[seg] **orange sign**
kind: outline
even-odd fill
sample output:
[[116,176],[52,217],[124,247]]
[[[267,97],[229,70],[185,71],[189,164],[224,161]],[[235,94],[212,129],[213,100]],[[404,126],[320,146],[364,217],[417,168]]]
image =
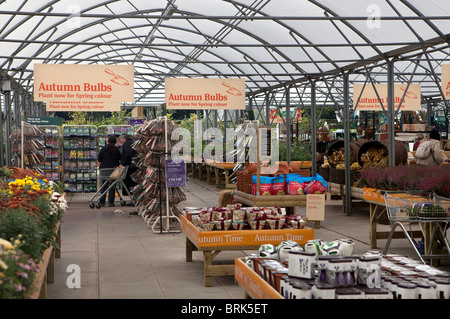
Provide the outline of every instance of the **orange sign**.
[[446,100],[450,100],[450,64],[442,64],[441,67],[441,73],[442,89],[444,96],[444,97]]
[[[353,93],[353,107],[361,111],[382,111],[383,109],[381,103],[386,111],[387,109],[388,102],[387,93],[387,84],[375,84],[376,92],[371,84],[365,84],[365,88],[363,84],[354,84]],[[421,88],[420,84],[410,84],[406,93],[405,92],[407,85],[405,84],[394,84],[394,107],[397,109],[404,94],[405,96],[400,111],[410,111],[421,110]]]
[[179,216],[181,221],[180,226],[183,232],[189,237],[196,247],[218,247],[241,246],[253,246],[258,247],[263,244],[279,245],[282,241],[291,240],[303,245],[309,240],[314,239],[314,229],[300,229],[248,230],[211,231],[201,231],[183,216]]
[[46,110],[51,112],[58,111],[120,111],[120,102],[134,102],[134,67],[131,65],[90,65],[68,64],[34,64],[34,100],[39,101],[46,102]]
[[230,110],[245,109],[245,79],[230,79],[208,78],[165,78],[165,100],[167,109],[199,109],[203,110],[216,109],[225,109]]
[[[282,117],[278,115],[277,109],[271,109],[270,112],[270,119],[272,123],[283,123],[283,118],[285,119],[286,117],[286,112],[284,109],[282,113],[283,117]],[[301,122],[302,118],[302,111],[301,109],[297,109],[293,111],[291,111],[291,119],[295,122]]]
[[379,202],[379,203],[384,205],[385,203],[385,199],[384,195],[381,194],[381,190],[372,188],[364,187],[363,190],[363,199],[375,202]]
[[271,285],[260,276],[250,268],[240,259],[235,259],[235,278],[248,293],[255,299],[284,299]]

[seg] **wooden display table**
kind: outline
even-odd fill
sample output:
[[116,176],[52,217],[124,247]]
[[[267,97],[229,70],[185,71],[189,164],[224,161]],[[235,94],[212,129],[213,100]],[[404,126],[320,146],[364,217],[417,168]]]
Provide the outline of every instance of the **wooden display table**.
[[203,251],[204,259],[204,285],[208,287],[212,286],[212,276],[235,275],[235,264],[225,265],[214,265],[213,260],[221,251],[236,250],[256,250],[263,244],[270,244],[277,245],[283,241],[288,240],[293,240],[303,245],[309,240],[314,239],[314,230],[309,228],[301,229],[255,230],[240,230],[218,231],[201,231],[196,227],[184,216],[180,214],[180,227],[186,236],[186,262],[192,262],[192,251]]
[[[377,239],[388,239],[390,231],[377,231],[377,225],[382,216],[386,214],[385,199],[380,190],[372,188],[365,188],[351,187],[351,197],[354,198],[360,199],[364,202],[369,203],[370,207],[370,220],[369,218],[370,228],[369,235],[371,248],[377,248]],[[412,238],[420,238],[424,237],[425,247],[425,255],[431,255],[435,249],[431,251],[427,251],[427,248],[432,240],[432,230],[429,222],[428,223],[417,221],[420,226],[420,230],[415,230],[411,232],[410,231]],[[343,198],[343,206],[345,202],[345,185],[331,183],[331,189],[332,193],[341,195]],[[394,231],[392,239],[405,239],[406,237],[402,231]],[[432,259],[432,264],[436,264],[433,261]]]
[[250,206],[261,207],[284,207],[289,208],[288,214],[292,212],[295,208],[301,206],[306,206],[307,199],[307,195],[271,195],[265,196],[259,195],[259,196],[246,193],[238,190],[234,190],[233,195],[237,202]]
[[208,184],[211,184],[213,179],[217,188],[222,187],[222,183],[226,189],[236,188],[236,184],[230,182],[230,178],[237,163],[227,162],[218,162],[207,160],[205,160],[205,164]]
[[277,291],[265,280],[260,276],[252,269],[240,258],[235,258],[235,278],[238,283],[244,290],[246,299],[284,299],[282,295]]
[[[370,226],[369,235],[371,248],[377,248],[377,239],[387,239],[389,235],[390,231],[381,231],[377,230],[377,223],[383,218],[387,218],[386,215],[385,199],[380,190],[369,188],[351,187],[351,197],[354,198],[359,199],[369,204],[369,222]],[[331,193],[333,194],[342,196],[343,214],[345,211],[345,185],[333,183],[331,183]],[[419,238],[423,236],[422,231],[413,231],[413,238]],[[400,232],[395,232],[393,238],[405,238],[404,233]]]

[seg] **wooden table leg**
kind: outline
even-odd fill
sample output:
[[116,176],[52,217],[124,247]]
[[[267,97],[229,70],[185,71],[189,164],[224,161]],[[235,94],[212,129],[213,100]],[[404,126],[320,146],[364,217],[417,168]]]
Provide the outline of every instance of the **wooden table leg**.
[[222,175],[219,168],[215,168],[215,177],[216,187],[219,188],[221,187],[221,179]]
[[195,249],[195,245],[190,241],[188,237],[186,237],[186,262],[192,262],[192,253]]
[[204,256],[204,283],[205,287],[211,287],[212,285],[212,276],[209,274],[210,266],[212,266],[212,262],[213,258],[212,253],[211,251],[205,251],[203,252]]
[[371,246],[372,250],[373,249],[377,247],[377,220],[376,213],[378,209],[378,205],[370,203],[369,205],[370,211],[370,230],[369,234]]

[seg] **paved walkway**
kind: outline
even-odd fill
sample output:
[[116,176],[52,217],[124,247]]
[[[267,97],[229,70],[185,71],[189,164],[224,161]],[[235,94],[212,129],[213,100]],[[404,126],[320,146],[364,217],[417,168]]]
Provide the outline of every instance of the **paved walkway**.
[[[133,207],[106,207],[99,209],[90,209],[87,202],[82,203],[70,202],[69,208],[65,214],[62,225],[62,244],[61,257],[55,261],[55,282],[48,285],[48,299],[183,299],[238,299],[244,297],[244,291],[235,281],[233,276],[213,277],[213,287],[204,287],[202,252],[194,252],[193,262],[185,262],[185,236],[182,232],[161,234],[153,232],[140,216],[128,214],[133,211]],[[355,207],[352,212],[352,216],[343,215],[341,211],[341,200],[334,200],[327,204],[325,219],[321,224],[319,229],[315,229],[315,237],[328,241],[339,238],[352,238],[356,243],[354,254],[360,254],[370,249],[369,240],[369,207]],[[218,206],[218,198],[221,190],[196,179],[190,179],[186,188],[187,201],[181,203],[180,207],[195,207]],[[397,253],[413,257],[413,252],[404,238],[391,241],[390,253]],[[215,260],[218,263],[228,263],[233,261],[235,257],[242,257],[255,251],[235,251],[220,253]],[[76,265],[81,268],[80,288],[69,288],[66,282],[73,283],[69,265]],[[379,240],[380,250],[384,247],[385,240]],[[124,214],[113,213],[118,209],[123,210]],[[389,229],[387,225],[379,225],[379,227]],[[297,208],[301,214],[304,208]]]

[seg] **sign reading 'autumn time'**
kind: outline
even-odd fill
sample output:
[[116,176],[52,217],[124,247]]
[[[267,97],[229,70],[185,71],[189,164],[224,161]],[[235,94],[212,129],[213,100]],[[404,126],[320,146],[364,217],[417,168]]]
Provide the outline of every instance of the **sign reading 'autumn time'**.
[[165,100],[167,109],[200,109],[204,110],[215,109],[245,109],[245,79],[230,79],[208,78],[165,78]]
[[134,98],[134,69],[132,65],[90,65],[68,64],[34,64],[34,100],[39,101],[46,102],[46,110],[51,112],[60,111],[120,111],[120,102],[133,102]]

